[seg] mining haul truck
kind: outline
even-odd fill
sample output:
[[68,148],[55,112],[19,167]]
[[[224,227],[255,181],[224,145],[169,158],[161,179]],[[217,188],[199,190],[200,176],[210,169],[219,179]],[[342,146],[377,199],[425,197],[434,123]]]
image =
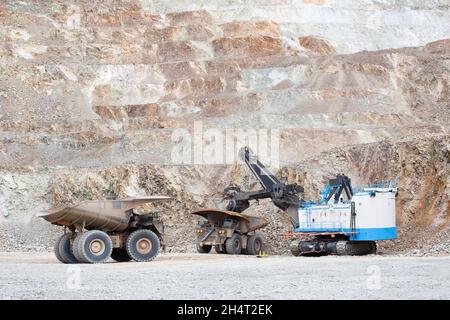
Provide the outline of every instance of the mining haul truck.
[[266,226],[270,222],[261,217],[256,217],[235,212],[215,209],[203,209],[191,213],[203,217],[203,221],[199,221],[199,226],[196,231],[197,233],[197,249],[199,253],[209,253],[214,246],[216,253],[259,255],[264,249],[264,241],[262,236],[254,231]]
[[170,200],[172,197],[162,196],[148,196],[136,198],[128,198],[120,200],[94,200],[84,201],[75,205],[58,207],[41,212],[37,215],[53,224],[65,227],[65,233],[59,237],[54,247],[54,251],[58,260],[64,263],[102,263],[111,258],[119,262],[124,262],[132,260],[141,262],[150,261],[157,256],[163,239],[164,225],[154,217],[152,213],[136,214],[133,209],[149,202]]
[[248,147],[240,149],[240,156],[263,188],[257,191],[242,191],[239,186],[232,185],[224,189],[224,199],[227,203],[226,211],[242,214],[250,205],[250,201],[268,198],[272,200],[273,204],[287,214],[291,220],[293,227],[292,236],[297,239],[291,242],[291,252],[295,255],[324,255],[328,254],[347,255],[360,255],[376,253],[376,241],[396,239],[395,209],[395,200],[397,193],[395,183],[365,187],[358,190],[353,190],[350,179],[344,175],[338,175],[330,180],[322,194],[321,202],[306,202],[301,198],[304,188],[296,184],[286,184],[277,179],[256,157],[252,155]]

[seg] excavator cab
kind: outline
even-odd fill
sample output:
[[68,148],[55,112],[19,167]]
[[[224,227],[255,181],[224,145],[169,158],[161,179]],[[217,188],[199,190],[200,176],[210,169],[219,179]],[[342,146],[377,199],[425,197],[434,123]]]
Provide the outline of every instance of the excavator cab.
[[351,179],[345,175],[339,174],[334,178],[329,180],[325,190],[322,193],[322,198],[321,203],[326,204],[330,202],[331,199],[333,203],[342,203],[345,201],[350,201],[353,195],[353,190],[351,184]]

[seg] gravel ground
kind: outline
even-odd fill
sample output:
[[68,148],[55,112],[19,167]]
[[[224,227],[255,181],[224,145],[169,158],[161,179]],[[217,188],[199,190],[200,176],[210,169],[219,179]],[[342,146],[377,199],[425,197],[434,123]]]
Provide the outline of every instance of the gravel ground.
[[260,258],[245,256],[186,254],[160,254],[155,261],[147,263],[109,263],[98,265],[66,265],[58,263],[51,253],[0,253],[0,299],[7,299],[450,299],[450,256],[442,257],[410,257],[388,256],[342,257],[333,256],[321,257],[305,257],[271,256]]

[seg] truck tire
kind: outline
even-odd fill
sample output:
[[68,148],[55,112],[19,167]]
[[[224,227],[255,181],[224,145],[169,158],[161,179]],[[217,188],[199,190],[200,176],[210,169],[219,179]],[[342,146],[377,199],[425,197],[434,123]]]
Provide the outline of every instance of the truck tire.
[[150,230],[146,229],[140,229],[131,233],[128,237],[126,243],[126,250],[129,256],[134,260],[140,262],[147,262],[153,260],[157,255],[159,251],[160,247],[160,241],[158,237],[155,233]]
[[229,254],[240,254],[241,252],[242,246],[242,242],[240,234],[234,233],[231,238],[228,238],[225,243],[226,252]]
[[107,261],[111,255],[113,247],[111,239],[108,234],[102,231],[98,230],[92,230],[80,233],[74,240],[73,249],[74,256],[77,258],[78,262],[85,263],[102,263]]
[[248,237],[247,246],[247,251],[249,255],[257,255],[262,251],[264,250],[264,240],[262,236],[258,234],[256,234]]
[[200,245],[200,243],[197,243],[196,248],[197,246],[197,251],[200,253],[209,253],[211,250],[212,246],[210,245]]
[[56,257],[60,262],[65,263],[66,263],[61,256],[59,252],[59,245],[61,241],[63,236],[65,236],[65,234],[61,236],[56,240],[54,247],[54,253]]
[[66,233],[59,237],[55,244],[54,248],[54,252],[56,257],[59,261],[63,263],[68,264],[78,263],[78,261],[74,255],[73,254],[71,248],[70,239],[71,235],[70,233]]
[[117,248],[113,248],[111,255],[111,258],[117,262],[127,262],[131,260],[131,258],[128,254],[127,252],[122,249]]
[[214,248],[216,253],[219,254],[225,254],[226,252],[224,246],[225,245],[215,245]]

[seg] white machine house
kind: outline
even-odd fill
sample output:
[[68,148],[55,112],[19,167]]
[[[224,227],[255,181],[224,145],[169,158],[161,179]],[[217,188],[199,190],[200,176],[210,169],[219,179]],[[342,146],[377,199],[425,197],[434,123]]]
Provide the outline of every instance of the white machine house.
[[335,179],[331,179],[322,195],[322,200],[318,203],[305,202],[300,204],[298,210],[298,225],[294,232],[307,236],[311,236],[312,240],[302,241],[294,241],[291,245],[291,252],[296,255],[312,253],[334,253],[339,255],[350,254],[367,254],[376,252],[376,241],[383,240],[395,239],[397,235],[395,217],[395,199],[398,191],[394,182],[365,187],[357,191],[352,189],[350,179],[343,175],[338,175]]

